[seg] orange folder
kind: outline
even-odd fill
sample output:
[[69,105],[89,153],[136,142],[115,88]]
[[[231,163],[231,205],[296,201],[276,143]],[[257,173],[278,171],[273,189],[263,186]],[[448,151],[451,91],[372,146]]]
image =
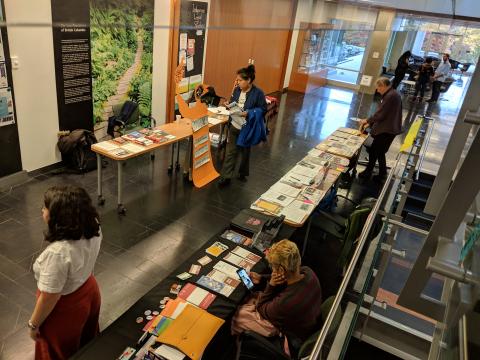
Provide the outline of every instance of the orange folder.
[[224,320],[210,314],[204,310],[188,304],[182,312],[158,338],[158,341],[175,347],[193,360],[198,360],[211,340],[224,322]]

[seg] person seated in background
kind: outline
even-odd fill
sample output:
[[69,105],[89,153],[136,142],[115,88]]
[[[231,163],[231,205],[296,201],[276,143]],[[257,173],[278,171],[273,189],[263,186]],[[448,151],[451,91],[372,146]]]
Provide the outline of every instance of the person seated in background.
[[[416,83],[414,96],[410,100],[414,101],[418,99],[418,102],[422,102],[427,84],[430,82],[434,75],[434,70],[432,64],[432,60],[429,56],[425,62],[420,68],[417,76],[418,76]],[[416,97],[420,91],[420,95],[418,98]]]
[[317,319],[319,318],[322,301],[322,293],[319,281],[313,270],[305,266],[301,267],[301,258],[297,245],[292,241],[285,239],[273,245],[267,253],[266,258],[272,270],[271,275],[263,275],[253,272],[249,272],[253,283],[258,285],[264,280],[268,281],[265,290],[257,294],[240,307],[232,322],[232,333],[238,334],[245,330],[251,330],[266,336],[276,335],[278,330],[288,339],[289,353],[296,353],[302,344],[318,327]]

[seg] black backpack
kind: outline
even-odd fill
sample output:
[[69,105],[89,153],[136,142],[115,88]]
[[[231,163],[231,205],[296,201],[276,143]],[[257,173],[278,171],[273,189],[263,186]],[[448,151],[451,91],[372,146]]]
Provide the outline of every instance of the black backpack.
[[85,173],[96,169],[97,167],[96,154],[91,149],[91,145],[97,143],[97,140],[93,132],[82,129],[78,129],[71,132],[67,135],[60,136],[57,145],[62,155],[62,159],[68,169],[76,173]]

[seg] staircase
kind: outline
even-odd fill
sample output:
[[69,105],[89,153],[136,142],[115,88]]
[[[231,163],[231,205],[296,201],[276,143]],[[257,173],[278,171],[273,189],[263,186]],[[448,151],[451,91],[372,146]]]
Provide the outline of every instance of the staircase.
[[408,193],[402,215],[406,224],[428,231],[433,223],[435,217],[423,212],[433,184],[435,176],[421,172],[418,180],[414,180]]

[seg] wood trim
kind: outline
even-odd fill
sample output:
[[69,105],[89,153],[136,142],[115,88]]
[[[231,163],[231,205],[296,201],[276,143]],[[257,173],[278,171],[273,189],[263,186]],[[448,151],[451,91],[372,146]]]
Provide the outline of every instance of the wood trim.
[[175,97],[176,93],[175,89],[176,85],[174,80],[178,59],[178,49],[179,45],[177,40],[179,36],[180,12],[180,4],[181,0],[171,0],[170,13],[170,21],[169,44],[168,48],[169,50],[169,58],[168,62],[169,76],[167,80],[167,85],[168,89],[167,93],[166,116],[166,123],[173,122],[175,118],[174,114],[175,110]]
[[313,23],[301,22],[299,28],[294,58],[292,66],[292,71],[289,84],[289,89],[295,91],[306,93],[327,84],[326,74],[326,70],[324,69],[318,71],[310,74],[298,72],[298,68],[302,55],[304,42],[307,31],[312,30],[328,30],[333,29],[333,25],[326,23]]
[[283,89],[284,87],[286,72],[290,51],[292,37],[293,31],[292,27],[293,28],[295,24],[295,20],[298,7],[298,0],[294,0],[292,4],[293,8],[291,12],[292,13],[290,23],[288,35],[286,45],[286,52],[284,58],[280,80],[279,89]]

